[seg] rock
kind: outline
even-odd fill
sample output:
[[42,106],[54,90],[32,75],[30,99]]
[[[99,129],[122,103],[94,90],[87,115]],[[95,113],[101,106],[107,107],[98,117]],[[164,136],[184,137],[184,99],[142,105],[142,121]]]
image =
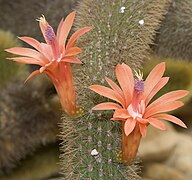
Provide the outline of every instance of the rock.
[[145,171],[144,173],[144,177],[149,178],[155,180],[182,180],[186,179],[184,178],[182,173],[177,170],[173,168],[162,164],[154,163],[152,164],[151,164],[147,166]]
[[156,161],[162,161],[167,159],[170,155],[174,149],[177,143],[177,134],[176,132],[170,123],[166,122],[165,122],[167,129],[167,130],[163,132],[151,126],[148,127],[147,136],[147,137],[142,139],[139,149],[139,153],[138,154],[143,162]]
[[182,134],[181,133],[177,135],[177,145],[173,152],[172,152],[170,157],[169,158],[166,163],[170,166],[180,171],[185,174],[185,180],[191,180],[192,178],[192,137],[188,136],[190,135]]

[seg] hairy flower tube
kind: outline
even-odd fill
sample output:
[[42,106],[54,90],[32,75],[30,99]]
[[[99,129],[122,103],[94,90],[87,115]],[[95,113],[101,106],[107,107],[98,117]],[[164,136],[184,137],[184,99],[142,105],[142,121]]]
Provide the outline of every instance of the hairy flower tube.
[[35,49],[17,47],[6,49],[6,51],[21,56],[21,57],[8,58],[6,59],[11,60],[26,64],[36,64],[42,67],[38,70],[32,72],[26,80],[26,81],[35,75],[44,72],[52,81],[55,87],[59,97],[63,110],[70,116],[78,116],[79,110],[77,107],[76,102],[75,90],[70,65],[70,63],[83,64],[76,56],[82,52],[80,48],[75,46],[77,39],[84,34],[92,29],[92,27],[87,27],[77,30],[69,39],[67,43],[66,43],[68,35],[70,31],[73,24],[75,18],[76,12],[71,12],[66,18],[61,20],[57,30],[56,35],[53,29],[46,20],[44,16],[43,16],[38,19],[40,28],[46,42],[47,43],[41,43],[35,39],[30,37],[20,37],[18,38],[30,45]]
[[146,135],[148,125],[151,125],[161,130],[165,130],[166,128],[163,122],[160,121],[160,119],[166,120],[174,123],[186,128],[186,126],[181,120],[174,116],[165,113],[171,111],[183,106],[183,103],[178,99],[182,98],[188,94],[188,91],[182,90],[178,90],[167,93],[152,102],[151,101],[155,94],[162,88],[166,85],[169,79],[168,77],[163,77],[165,69],[165,63],[160,63],[152,70],[144,82],[141,72],[136,73],[136,78],[135,80],[131,69],[128,65],[124,64],[118,64],[116,67],[116,76],[120,87],[110,79],[106,77],[105,79],[111,88],[99,85],[93,85],[88,88],[99,94],[113,100],[118,103],[111,102],[107,102],[101,103],[92,108],[92,110],[115,110],[113,116],[112,120],[118,120],[122,121],[122,162],[127,163],[131,162],[135,157],[137,153],[140,142],[141,137],[145,137]]

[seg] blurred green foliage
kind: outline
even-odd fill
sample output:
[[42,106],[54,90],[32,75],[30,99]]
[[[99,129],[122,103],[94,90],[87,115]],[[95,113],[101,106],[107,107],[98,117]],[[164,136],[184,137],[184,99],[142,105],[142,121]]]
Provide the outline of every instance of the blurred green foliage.
[[13,78],[19,77],[17,76],[20,75],[25,72],[26,68],[25,68],[26,66],[15,62],[9,61],[11,60],[6,60],[7,57],[12,57],[14,56],[4,51],[5,49],[17,46],[21,46],[21,45],[17,39],[11,32],[7,31],[0,30],[0,86],[5,86],[7,82]]

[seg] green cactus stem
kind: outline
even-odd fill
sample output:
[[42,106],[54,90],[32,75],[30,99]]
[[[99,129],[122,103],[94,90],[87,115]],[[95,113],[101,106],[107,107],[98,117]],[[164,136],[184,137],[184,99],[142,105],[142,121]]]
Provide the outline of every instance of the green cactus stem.
[[78,10],[78,15],[76,21],[76,28],[87,26],[94,26],[93,30],[82,38],[78,43],[85,50],[81,58],[85,64],[78,69],[75,67],[74,72],[76,77],[75,82],[78,90],[78,102],[84,109],[84,116],[74,119],[63,117],[63,121],[61,125],[61,137],[63,141],[61,149],[63,153],[61,156],[62,173],[65,179],[71,180],[78,179],[82,180],[87,179],[92,180],[99,179],[103,180],[114,179],[128,179],[135,180],[140,178],[139,175],[140,167],[134,159],[130,165],[121,163],[121,143],[122,129],[121,124],[111,121],[112,114],[108,112],[94,112],[90,111],[91,107],[100,102],[104,102],[103,98],[89,91],[87,87],[93,84],[104,84],[104,77],[107,76],[114,78],[114,68],[116,64],[124,62],[134,69],[140,68],[144,60],[148,58],[149,46],[152,43],[155,32],[164,16],[169,4],[169,0],[150,0],[142,1],[138,0],[134,1],[104,0],[105,1],[93,0],[83,0],[79,3]]

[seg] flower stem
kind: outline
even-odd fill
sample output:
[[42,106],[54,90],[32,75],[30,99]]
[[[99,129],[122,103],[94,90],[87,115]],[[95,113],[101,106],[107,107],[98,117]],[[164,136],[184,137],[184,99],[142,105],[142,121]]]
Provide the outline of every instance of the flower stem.
[[125,132],[124,131],[124,126],[125,122],[122,122],[122,162],[125,163],[130,163],[136,156],[140,142],[141,137],[141,133],[140,133],[138,124],[137,123],[135,128],[130,135],[126,136]]
[[77,109],[76,102],[76,98],[74,85],[71,71],[70,64],[66,62],[62,62],[63,64],[62,68],[59,64],[59,67],[58,65],[54,74],[55,75],[48,73],[49,76],[52,80],[55,87],[60,100],[61,106],[68,116],[73,117],[78,116],[79,112],[79,109]]

